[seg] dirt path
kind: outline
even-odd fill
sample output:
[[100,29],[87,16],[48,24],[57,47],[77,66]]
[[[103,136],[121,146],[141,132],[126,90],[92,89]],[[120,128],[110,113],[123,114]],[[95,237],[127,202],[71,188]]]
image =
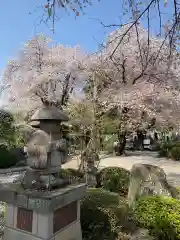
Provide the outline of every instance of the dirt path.
[[[158,158],[153,156],[145,155],[142,155],[138,156],[125,156],[119,157],[117,156],[113,157],[113,156],[102,159],[101,159],[100,163],[99,168],[102,168],[112,166],[121,167],[126,169],[129,170],[131,169],[133,164],[138,163],[145,163],[155,165],[160,167],[163,168],[167,175],[168,181],[172,184],[178,186],[180,186],[180,162],[178,162],[170,160],[163,158]],[[63,164],[64,168],[77,168],[79,163],[79,159],[78,161],[77,158],[75,158],[64,165]]]

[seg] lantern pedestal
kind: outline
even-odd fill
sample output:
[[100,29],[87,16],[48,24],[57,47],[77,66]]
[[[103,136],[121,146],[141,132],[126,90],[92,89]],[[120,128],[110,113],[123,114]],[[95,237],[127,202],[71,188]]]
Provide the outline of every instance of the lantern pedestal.
[[35,191],[17,191],[10,189],[5,188],[0,190],[0,201],[6,202],[6,220],[3,240],[49,240],[82,240],[81,226],[80,221],[80,201],[85,194],[86,186],[85,184],[78,184],[74,185],[70,185],[64,188],[55,190],[50,192],[46,191],[45,192]]

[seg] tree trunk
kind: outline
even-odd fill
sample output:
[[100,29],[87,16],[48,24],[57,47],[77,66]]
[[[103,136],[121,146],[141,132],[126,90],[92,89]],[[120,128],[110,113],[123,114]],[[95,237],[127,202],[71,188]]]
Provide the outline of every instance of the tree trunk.
[[138,150],[143,150],[143,146],[144,136],[143,131],[139,130],[137,130],[137,138],[138,138],[137,142],[137,146]]
[[121,155],[125,154],[126,139],[126,132],[122,132],[124,133],[118,134],[118,139],[119,143],[118,144],[118,155]]
[[86,156],[87,158],[86,153],[86,148],[85,150],[81,152],[80,159],[80,164],[78,170],[83,173],[85,172],[85,168]]

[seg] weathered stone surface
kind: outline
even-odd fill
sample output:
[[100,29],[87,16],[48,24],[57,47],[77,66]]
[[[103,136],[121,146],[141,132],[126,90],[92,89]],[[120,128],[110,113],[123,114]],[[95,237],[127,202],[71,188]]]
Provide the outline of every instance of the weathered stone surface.
[[[66,205],[74,201],[80,200],[84,196],[86,189],[86,184],[73,184],[75,185],[70,185],[63,188],[59,188],[53,191],[39,191],[34,189],[24,190],[21,189],[19,192],[15,189],[10,189],[10,185],[9,187],[3,189],[0,187],[1,191],[0,192],[0,201],[6,202],[12,204],[16,206],[24,207],[31,210],[35,210],[36,212],[40,212],[45,213],[54,211],[54,209],[65,206]],[[16,184],[11,185],[14,187],[15,185]]]
[[[14,191],[9,190],[10,186],[10,184],[1,184],[0,187],[0,201],[4,202],[8,202],[12,203],[16,201],[16,194],[15,196]],[[7,186],[7,188],[5,187],[3,186]]]
[[139,196],[146,195],[157,195],[170,196],[175,197],[176,193],[175,189],[171,186],[168,183],[166,179],[166,175],[163,169],[159,167],[153,165],[145,164],[134,164],[131,171],[130,182],[128,193],[128,201],[130,206],[134,205],[133,204]]
[[153,239],[150,235],[149,237],[148,230],[146,229],[140,229],[138,230],[131,236],[130,240],[152,240]]
[[40,238],[32,235],[26,232],[20,231],[15,230],[17,229],[12,229],[8,227],[5,227],[4,231],[5,239],[5,240],[7,239],[12,240],[10,239],[18,240],[22,239],[27,240],[41,240]]
[[49,120],[54,120],[67,121],[69,120],[68,116],[64,112],[60,110],[56,107],[52,105],[43,105],[43,107],[35,112],[31,119],[32,121]]
[[37,130],[32,136],[27,146],[28,159],[27,161],[29,166],[33,168],[38,168],[43,169],[47,167],[47,159],[48,155],[47,154],[50,150],[50,135],[45,132],[41,130]]
[[20,124],[16,126],[21,134],[25,143],[27,143],[31,137],[35,130],[31,125],[25,124]]
[[29,124],[34,128],[40,128],[40,122],[38,121],[34,121]]
[[25,189],[39,189],[41,187],[41,183],[42,183],[40,179],[40,177],[37,173],[33,171],[29,168],[25,173],[25,174],[21,181],[22,185]]

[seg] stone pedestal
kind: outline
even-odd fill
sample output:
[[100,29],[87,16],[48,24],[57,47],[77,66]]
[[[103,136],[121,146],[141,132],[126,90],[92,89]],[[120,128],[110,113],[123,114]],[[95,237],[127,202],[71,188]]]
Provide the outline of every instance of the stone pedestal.
[[6,202],[6,221],[3,240],[63,240],[82,240],[81,228],[80,221],[80,199],[82,199],[85,193],[86,188],[86,184],[78,184],[74,185],[71,185],[67,187],[49,192],[29,191],[22,191],[22,192],[6,189],[0,189],[0,201]]

